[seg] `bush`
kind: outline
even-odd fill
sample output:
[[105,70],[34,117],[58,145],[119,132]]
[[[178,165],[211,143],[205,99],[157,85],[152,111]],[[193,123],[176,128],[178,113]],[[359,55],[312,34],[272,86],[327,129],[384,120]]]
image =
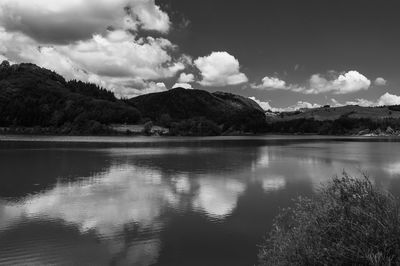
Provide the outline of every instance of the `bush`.
[[152,131],[152,129],[154,125],[152,121],[148,121],[148,122],[144,124],[143,133],[147,135],[151,135]]
[[272,232],[261,248],[259,255],[260,265],[400,265],[400,233],[399,202],[391,195],[378,189],[365,177],[361,179],[354,179],[345,174],[340,178],[336,177],[326,186],[321,188],[314,198],[298,198],[294,208],[285,210],[282,214],[277,217]]

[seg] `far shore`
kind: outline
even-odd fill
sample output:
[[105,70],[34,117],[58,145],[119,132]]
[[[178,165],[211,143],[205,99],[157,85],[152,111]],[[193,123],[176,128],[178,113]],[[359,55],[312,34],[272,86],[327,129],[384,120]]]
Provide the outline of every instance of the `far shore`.
[[4,134],[0,133],[0,142],[40,142],[63,143],[97,143],[124,144],[135,143],[158,142],[176,142],[207,141],[242,141],[272,141],[287,140],[292,141],[313,140],[317,141],[322,140],[330,140],[379,141],[391,140],[400,141],[400,138],[393,136],[370,136],[348,135],[335,135],[297,134],[272,134],[242,135],[218,136],[159,136],[133,135],[129,136],[125,135],[62,135],[40,134]]

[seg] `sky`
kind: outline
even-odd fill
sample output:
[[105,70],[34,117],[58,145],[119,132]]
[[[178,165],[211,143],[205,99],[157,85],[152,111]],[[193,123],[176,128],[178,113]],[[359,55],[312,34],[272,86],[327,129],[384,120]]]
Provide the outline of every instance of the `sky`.
[[0,0],[0,60],[8,60],[13,63],[29,62],[54,70],[68,79],[77,79],[98,84],[114,92],[118,97],[129,98],[148,93],[165,91],[174,87],[230,92],[248,97],[258,102],[264,109],[276,111],[316,107],[323,105],[339,106],[349,104],[368,106],[400,104],[400,30],[399,2],[392,0],[379,1],[375,0],[264,0],[229,1],[225,0],[57,0]]

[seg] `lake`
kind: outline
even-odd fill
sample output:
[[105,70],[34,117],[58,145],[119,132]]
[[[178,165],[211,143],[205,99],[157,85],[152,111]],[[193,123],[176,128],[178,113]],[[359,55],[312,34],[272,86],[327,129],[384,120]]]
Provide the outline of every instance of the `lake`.
[[292,199],[302,195],[310,196],[317,191],[321,184],[345,170],[352,175],[368,174],[373,182],[396,195],[400,195],[400,142],[395,138],[353,138],[273,136],[246,137],[186,138],[54,137],[0,136],[0,265],[29,264],[104,265],[254,265],[257,261],[257,246],[271,228],[274,218],[281,209],[292,205]]

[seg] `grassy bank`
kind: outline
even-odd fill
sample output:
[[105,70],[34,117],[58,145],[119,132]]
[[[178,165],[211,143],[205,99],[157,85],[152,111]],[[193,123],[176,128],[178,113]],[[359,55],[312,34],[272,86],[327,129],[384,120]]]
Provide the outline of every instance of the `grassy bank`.
[[261,247],[259,255],[260,265],[400,265],[400,206],[399,201],[387,192],[381,190],[374,186],[367,177],[354,179],[345,174],[341,177],[336,177],[327,185],[321,188],[314,198],[301,198],[297,199],[293,208],[284,210],[276,219],[272,232]]

